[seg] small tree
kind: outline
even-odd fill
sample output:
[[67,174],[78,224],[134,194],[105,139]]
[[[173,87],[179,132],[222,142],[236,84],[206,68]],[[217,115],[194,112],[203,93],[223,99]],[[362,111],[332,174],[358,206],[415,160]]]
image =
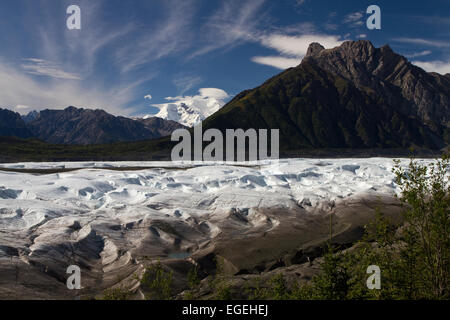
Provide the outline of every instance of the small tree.
[[216,264],[216,269],[215,274],[210,283],[212,290],[214,294],[214,299],[219,300],[232,300],[232,290],[231,286],[229,282],[229,278],[226,274],[225,269],[225,263],[224,258],[219,256],[215,256]]
[[171,300],[171,295],[173,276],[173,271],[166,271],[159,261],[155,264],[150,266],[145,272],[141,280],[141,284],[145,292],[149,292],[146,295],[146,299],[151,300]]
[[314,295],[316,299],[333,300],[339,300],[346,299],[348,294],[350,277],[349,270],[345,262],[347,254],[343,253],[335,253],[333,248],[329,245],[328,249],[324,256],[324,260],[321,264],[322,272],[313,278],[314,290]]
[[418,296],[436,299],[449,298],[449,279],[450,265],[449,261],[450,241],[450,206],[449,157],[445,156],[428,166],[422,165],[412,159],[406,171],[397,160],[394,170],[396,181],[401,190],[400,200],[407,205],[405,213],[406,224],[402,234],[403,245],[401,251],[405,271],[409,271],[412,282],[410,284]]
[[195,266],[189,270],[187,277],[188,285],[191,290],[193,290],[197,288],[200,284],[200,279],[198,275],[198,270],[197,266]]

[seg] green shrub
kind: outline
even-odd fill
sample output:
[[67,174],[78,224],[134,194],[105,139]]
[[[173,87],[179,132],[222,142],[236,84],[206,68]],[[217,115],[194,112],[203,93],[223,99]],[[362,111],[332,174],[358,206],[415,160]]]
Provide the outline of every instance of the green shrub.
[[130,297],[130,292],[122,288],[110,288],[112,289],[108,289],[103,292],[102,300],[128,300]]
[[155,264],[150,266],[145,272],[141,280],[141,285],[145,293],[146,300],[170,300],[172,297],[172,291],[173,271],[166,271],[159,261]]

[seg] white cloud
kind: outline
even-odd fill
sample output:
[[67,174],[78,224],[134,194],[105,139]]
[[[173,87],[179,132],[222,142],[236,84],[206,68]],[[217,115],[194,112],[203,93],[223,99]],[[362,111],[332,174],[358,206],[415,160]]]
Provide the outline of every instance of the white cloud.
[[362,26],[364,23],[362,20],[362,19],[364,15],[362,12],[355,12],[347,15],[343,21],[344,23],[349,24],[356,27]]
[[417,52],[407,55],[404,55],[408,58],[413,58],[425,56],[429,55],[433,52],[429,50],[423,50],[425,51]]
[[224,90],[215,88],[202,88],[199,90],[200,96],[207,98],[213,98],[218,100],[222,100],[227,98],[230,96]]
[[[226,99],[229,95],[224,90],[216,88],[202,88],[200,89],[199,90],[199,95],[193,96],[184,96],[170,97],[166,97],[166,100],[170,101],[174,101],[184,103],[188,102],[186,103],[193,104],[190,102],[195,101],[201,101],[199,100],[207,101],[208,99],[212,99],[217,100],[217,101]],[[157,106],[159,105],[155,105],[153,106]]]
[[360,34],[355,37],[362,39],[367,38],[367,34]]
[[18,109],[18,112],[22,112],[33,109],[29,106],[22,105],[18,105],[14,107],[17,111]]
[[321,44],[326,48],[332,48],[340,45],[343,41],[340,41],[338,36],[320,35],[309,35],[293,36],[277,34],[273,34],[266,37],[262,37],[261,41],[262,45],[276,50],[282,54],[287,56],[296,57],[304,57],[310,44],[314,42],[317,42]]
[[315,34],[295,36],[280,34],[271,34],[260,38],[261,44],[268,48],[274,49],[280,53],[280,56],[257,57],[253,57],[251,61],[258,63],[275,67],[279,69],[284,69],[298,65],[306,54],[310,44],[314,42],[318,42],[326,48],[333,48],[340,45],[342,42],[338,36],[330,35],[313,35]]
[[438,61],[420,62],[422,61],[413,61],[412,63],[428,72],[436,72],[442,74],[450,73],[450,62]]
[[152,95],[148,94],[150,95],[146,95],[144,98],[144,99],[149,100],[151,100],[153,98]]
[[441,40],[430,40],[418,38],[393,38],[392,40],[397,42],[413,44],[419,45],[423,45],[435,47],[444,48],[448,48],[450,47],[450,43],[449,41]]
[[21,65],[22,69],[27,73],[40,76],[45,76],[53,78],[71,80],[81,80],[81,77],[77,74],[64,71],[58,64],[54,63],[41,59],[31,58],[26,59],[22,59],[27,63]]
[[300,65],[301,59],[283,57],[279,56],[267,56],[265,57],[253,57],[251,60],[256,63],[274,67],[283,70]]

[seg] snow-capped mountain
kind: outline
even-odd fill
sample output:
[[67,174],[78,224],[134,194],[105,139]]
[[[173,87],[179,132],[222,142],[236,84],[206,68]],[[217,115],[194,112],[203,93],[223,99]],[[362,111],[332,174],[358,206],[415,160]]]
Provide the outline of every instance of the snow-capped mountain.
[[214,106],[209,110],[204,110],[197,108],[193,106],[189,107],[184,103],[178,104],[167,104],[160,109],[159,113],[153,116],[147,116],[143,118],[147,119],[151,117],[157,117],[162,119],[175,121],[184,125],[188,127],[192,127],[198,124],[207,118],[207,117],[220,109],[219,105]]
[[169,103],[153,105],[161,110],[157,114],[144,116],[144,119],[155,117],[161,118],[167,120],[175,121],[187,127],[192,127],[200,123],[208,117],[221,109],[225,104],[225,100],[229,95],[223,90],[212,88],[204,88],[199,90],[199,95],[179,97],[169,97],[165,99],[169,101]]

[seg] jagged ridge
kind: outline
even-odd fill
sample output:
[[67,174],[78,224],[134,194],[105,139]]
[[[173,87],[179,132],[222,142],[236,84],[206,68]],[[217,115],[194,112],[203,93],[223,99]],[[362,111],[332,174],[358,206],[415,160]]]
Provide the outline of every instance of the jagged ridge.
[[449,143],[449,120],[450,82],[448,77],[426,72],[408,62],[406,58],[396,54],[387,46],[377,49],[368,41],[349,41],[336,48],[327,50],[317,43],[311,44],[307,55],[299,66],[289,69],[269,80],[259,87],[240,94],[221,110],[206,120],[204,124],[204,128],[218,128],[223,130],[227,128],[268,128],[279,129],[282,148],[286,150],[309,148],[407,148],[413,146],[432,149],[441,149]]

